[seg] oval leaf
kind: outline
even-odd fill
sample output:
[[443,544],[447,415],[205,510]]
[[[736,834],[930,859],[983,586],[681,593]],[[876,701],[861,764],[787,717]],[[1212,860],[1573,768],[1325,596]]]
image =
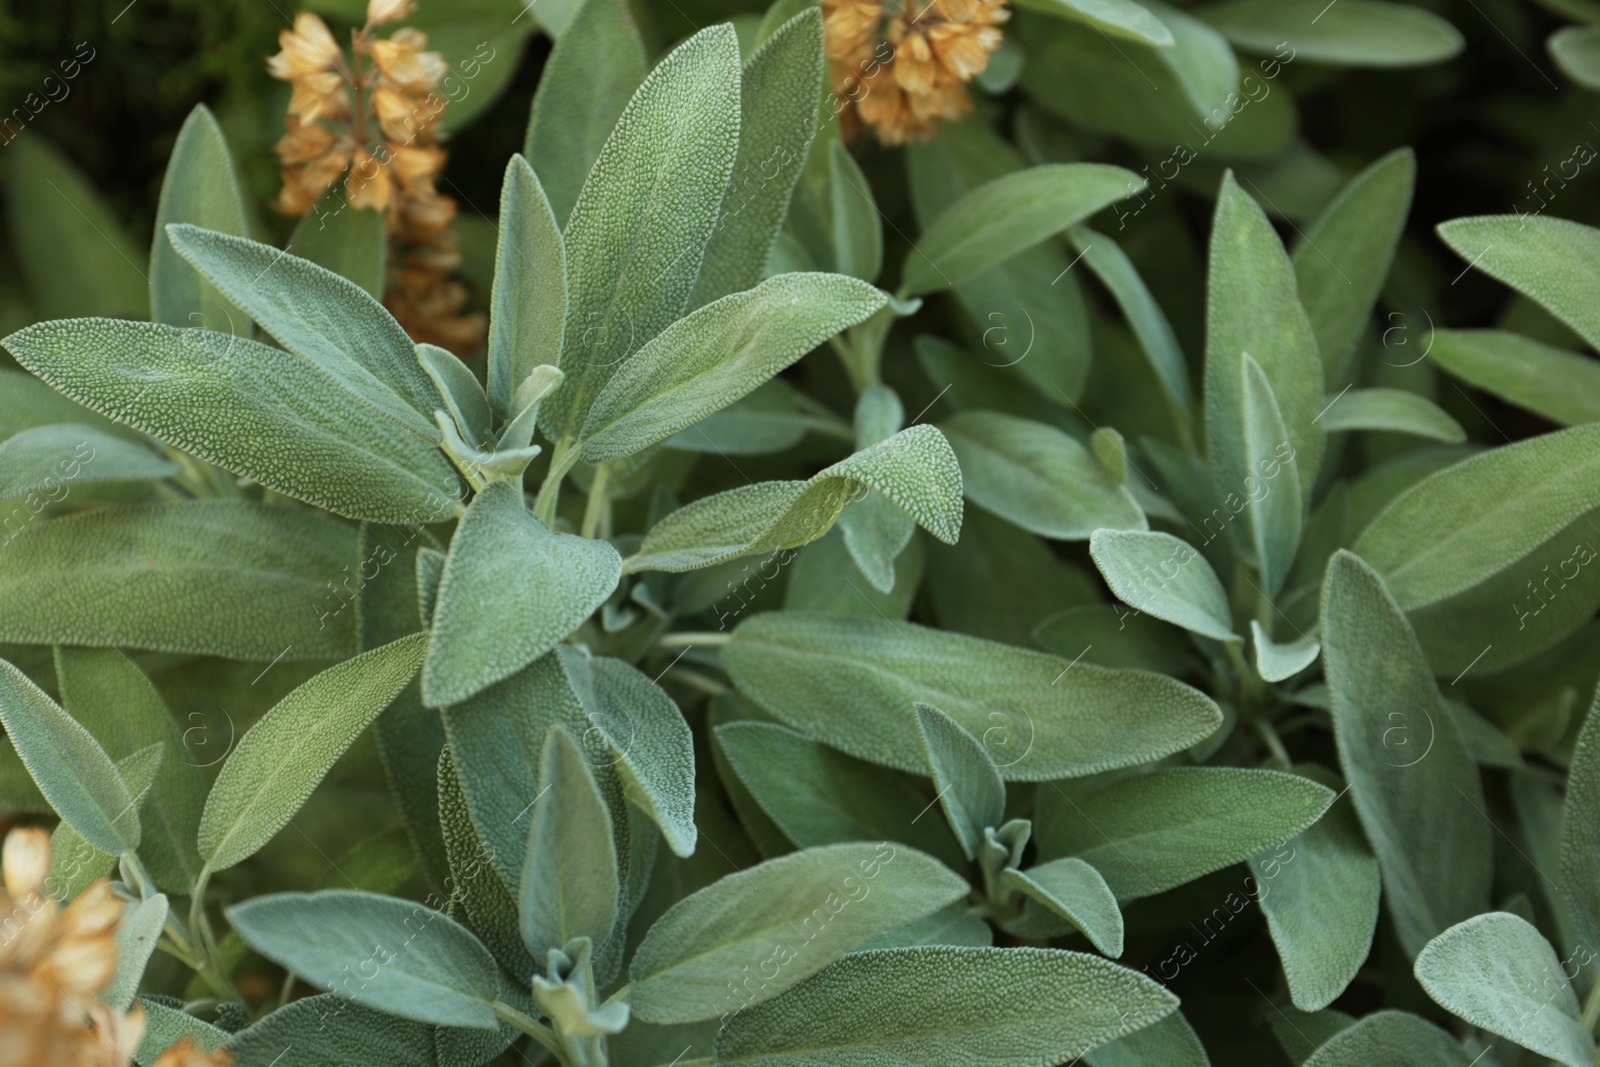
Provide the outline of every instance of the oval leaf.
[[249,946],[313,984],[368,1007],[419,1022],[480,1029],[496,1029],[497,978],[495,961],[477,939],[445,914],[413,902],[356,891],[325,891],[317,893],[285,893],[259,897],[227,909],[227,918]]
[[946,208],[926,229],[908,256],[902,287],[905,295],[918,295],[961,284],[1017,254],[1078,223],[1110,204],[1144,190],[1144,180],[1128,170],[1103,164],[1047,164],[1008,174],[975,188]]
[[972,1063],[1009,1067],[1065,1063],[1124,1034],[1151,1025],[1176,1010],[1177,998],[1143,975],[1094,956],[1044,948],[972,948],[929,946],[852,954],[789,993],[737,1015],[717,1034],[715,1063],[747,1067],[895,1067],[911,1063],[933,1067],[967,1067]]
[[422,679],[424,700],[432,707],[460,703],[492,684],[511,675],[545,654],[593,613],[613,592],[621,575],[621,557],[608,542],[552,532],[525,507],[519,486],[495,481],[477,495],[455,533],[441,579]]
[[1089,774],[1161,758],[1189,746],[1214,731],[1223,717],[1213,701],[1176,680],[1143,672],[1109,670],[971,637],[865,615],[819,615],[785,612],[756,615],[739,626],[721,658],[737,687],[790,726],[853,756],[914,773],[925,773],[926,761],[919,729],[908,712],[918,701],[939,708],[984,744],[1007,780],[1040,780]]
[[[379,522],[413,524],[436,522],[448,517],[459,491],[454,471],[440,451],[312,366],[267,345],[222,333],[108,319],[77,319],[40,323],[11,335],[3,342],[19,362],[57,389],[86,406],[216,464],[293,497],[345,516]],[[440,404],[430,382],[431,410]],[[408,343],[407,360],[418,366]]]
[[[731,1015],[797,984],[872,937],[936,911],[968,894],[968,883],[935,860],[913,849],[884,844],[846,844],[805,850],[734,873],[679,901],[652,926],[632,958],[630,1002],[635,1015],[649,1022],[685,1022]],[[759,973],[759,981],[728,986],[730,976]]]
[[292,691],[244,734],[220,771],[205,804],[198,832],[200,853],[210,871],[224,870],[251,856],[287,825],[356,737],[400,694],[421,666],[425,635],[415,634],[368,652],[323,671]]
[[642,346],[609,380],[594,401],[582,428],[583,457],[593,463],[619,458],[641,451],[742,398],[830,337],[869,318],[886,304],[886,296],[869,284],[838,274],[797,273],[775,276],[744,292],[726,296],[675,322]]
[[1226,593],[1208,562],[1183,540],[1163,532],[1101,530],[1094,531],[1090,544],[1090,554],[1115,596],[1139,611],[1219,641],[1240,641],[1231,626],[1231,610]]

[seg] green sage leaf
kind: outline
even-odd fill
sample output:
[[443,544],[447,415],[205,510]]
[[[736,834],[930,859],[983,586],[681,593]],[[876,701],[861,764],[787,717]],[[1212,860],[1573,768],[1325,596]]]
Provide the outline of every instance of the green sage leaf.
[[[1322,618],[1323,654],[1341,763],[1358,813],[1381,869],[1386,902],[1402,946],[1412,955],[1449,925],[1485,910],[1489,891],[1491,836],[1478,771],[1441,699],[1414,633],[1380,576],[1361,559],[1341,550],[1329,565],[1323,596]],[[1450,879],[1433,877],[1437,870],[1452,871]]]
[[425,637],[416,633],[324,670],[294,690],[245,733],[223,765],[207,798],[198,831],[199,851],[210,871],[230,868],[256,852],[290,822],[323,778],[359,735],[403,690],[421,666]]
[[1086,539],[1095,529],[1147,529],[1147,519],[1130,492],[1095,459],[1090,451],[1064,432],[1046,424],[996,412],[963,412],[941,424],[961,464],[964,491],[976,504],[1040,536],[1072,540]]
[[547,736],[541,761],[539,801],[534,805],[521,883],[519,908],[523,941],[537,959],[581,936],[599,946],[609,937],[618,917],[619,895],[617,857],[609,811],[581,750],[566,731],[557,726]]
[[621,558],[608,542],[552,532],[523,505],[521,488],[508,482],[494,482],[477,495],[456,531],[441,580],[422,678],[423,697],[432,707],[456,704],[520,670],[550,650],[596,610],[615,588],[621,572]]
[[235,930],[256,950],[313,984],[368,1007],[418,1022],[482,1029],[496,1029],[497,980],[494,961],[482,944],[451,918],[422,904],[355,891],[325,891],[318,893],[283,893],[259,897],[226,909]]
[[1589,1028],[1579,1022],[1579,1003],[1556,952],[1535,927],[1516,915],[1493,911],[1460,922],[1434,937],[1417,956],[1414,969],[1418,981],[1436,1003],[1472,1024],[1569,1067],[1592,1067],[1596,1056],[1596,1041]]
[[870,317],[885,305],[885,295],[866,283],[839,274],[779,274],[746,291],[723,297],[676,321],[642,346],[611,377],[594,400],[582,429],[582,457],[592,462],[621,458],[643,450],[742,398],[832,336]]
[[1144,189],[1144,181],[1130,171],[1106,164],[1047,164],[1005,175],[975,188],[950,205],[923,231],[906,262],[902,288],[907,295],[920,295],[966,282],[999,263],[1086,219],[1104,207]]
[[967,636],[861,615],[819,615],[785,612],[755,615],[739,625],[721,657],[736,686],[786,724],[853,756],[913,773],[925,773],[926,759],[919,729],[908,712],[918,701],[939,708],[985,745],[1005,778],[1032,781],[1096,773],[1160,758],[1187,747],[1216,730],[1222,714],[1206,696],[1172,679],[1135,671],[1112,671]]
[[737,1014],[717,1036],[715,1063],[745,1067],[884,1067],[910,1063],[934,1067],[963,1067],[974,1062],[1010,1067],[1067,1062],[1126,1033],[1151,1025],[1175,1010],[1178,999],[1139,973],[1090,955],[1042,948],[969,948],[929,946],[852,954],[787,994]]
[[[652,1022],[684,1022],[732,1015],[802,982],[871,937],[935,911],[968,894],[966,882],[932,858],[907,847],[882,844],[846,844],[811,849],[774,859],[721,879],[676,903],[652,927],[632,957],[630,1002],[637,1017]],[[729,975],[743,976],[748,965],[758,976],[729,987]]]
[[94,848],[113,855],[135,851],[140,839],[140,822],[134,799],[114,763],[94,737],[12,664],[0,659],[0,723],[38,787],[57,814]]

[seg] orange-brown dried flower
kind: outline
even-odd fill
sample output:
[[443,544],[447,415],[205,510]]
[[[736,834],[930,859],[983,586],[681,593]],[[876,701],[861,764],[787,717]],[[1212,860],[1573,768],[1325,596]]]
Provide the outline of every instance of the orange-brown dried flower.
[[376,36],[373,28],[411,15],[414,0],[369,0],[367,25],[353,33],[351,55],[347,59],[323,21],[312,13],[297,16],[294,29],[280,34],[281,51],[268,60],[269,72],[293,86],[284,135],[275,148],[284,182],[274,207],[293,217],[307,214],[327,189],[343,178],[346,205],[358,210],[375,210],[385,214],[391,261],[383,302],[415,341],[439,344],[462,355],[481,344],[487,328],[483,315],[462,315],[468,293],[453,276],[460,262],[454,225],[456,202],[438,191],[435,184],[447,154],[438,144],[438,124],[447,100],[436,90],[447,69],[441,54],[427,50],[427,36],[414,28],[400,28],[384,39]]
[[[99,999],[112,982],[116,969],[116,935],[124,907],[102,878],[64,908],[44,892],[50,857],[50,838],[44,830],[30,828],[10,831],[3,846],[4,890],[0,898],[0,1067],[38,1067],[46,1064],[67,1067],[127,1067],[144,1033],[143,1008],[124,1013]],[[157,1067],[175,1067],[162,1060]]]
[[972,106],[965,84],[986,68],[989,55],[1002,41],[998,26],[1011,16],[1003,0],[823,0],[827,47],[835,95],[852,106],[840,113],[849,133],[857,121],[871,126],[880,140],[891,145],[932,136],[939,122],[960,119]]
[[234,1060],[231,1054],[223,1050],[208,1052],[193,1038],[185,1037],[170,1047],[155,1060],[152,1067],[232,1067]]

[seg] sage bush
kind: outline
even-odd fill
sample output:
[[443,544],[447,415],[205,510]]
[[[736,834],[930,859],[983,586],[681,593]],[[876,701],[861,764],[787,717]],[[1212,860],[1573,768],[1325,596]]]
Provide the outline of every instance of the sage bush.
[[[0,125],[9,219],[0,411],[0,803],[7,825],[0,935],[0,1064],[675,1067],[1193,1067],[1213,1063],[1443,1067],[1599,1064],[1600,607],[1600,232],[1592,184],[1600,14],[1579,0],[1534,7],[1362,0],[793,0],[728,2],[318,0],[273,22],[220,5],[198,29],[177,28],[182,6],[89,23],[98,37],[65,57]],[[192,33],[205,56],[258,55],[177,125],[158,188],[108,187],[49,139],[45,105],[125,72],[135,34]]]

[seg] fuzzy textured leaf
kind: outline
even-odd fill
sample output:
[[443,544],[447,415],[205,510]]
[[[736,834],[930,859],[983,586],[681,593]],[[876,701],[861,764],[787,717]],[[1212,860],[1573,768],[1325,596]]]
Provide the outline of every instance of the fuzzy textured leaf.
[[1143,672],[1109,670],[971,637],[865,615],[820,615],[788,612],[757,615],[740,624],[721,659],[738,687],[789,726],[859,758],[915,773],[925,773],[925,756],[918,727],[909,712],[918,701],[939,708],[985,745],[1004,778],[1030,781],[1090,774],[1158,759],[1189,746],[1217,729],[1222,715],[1211,699],[1175,680]]

